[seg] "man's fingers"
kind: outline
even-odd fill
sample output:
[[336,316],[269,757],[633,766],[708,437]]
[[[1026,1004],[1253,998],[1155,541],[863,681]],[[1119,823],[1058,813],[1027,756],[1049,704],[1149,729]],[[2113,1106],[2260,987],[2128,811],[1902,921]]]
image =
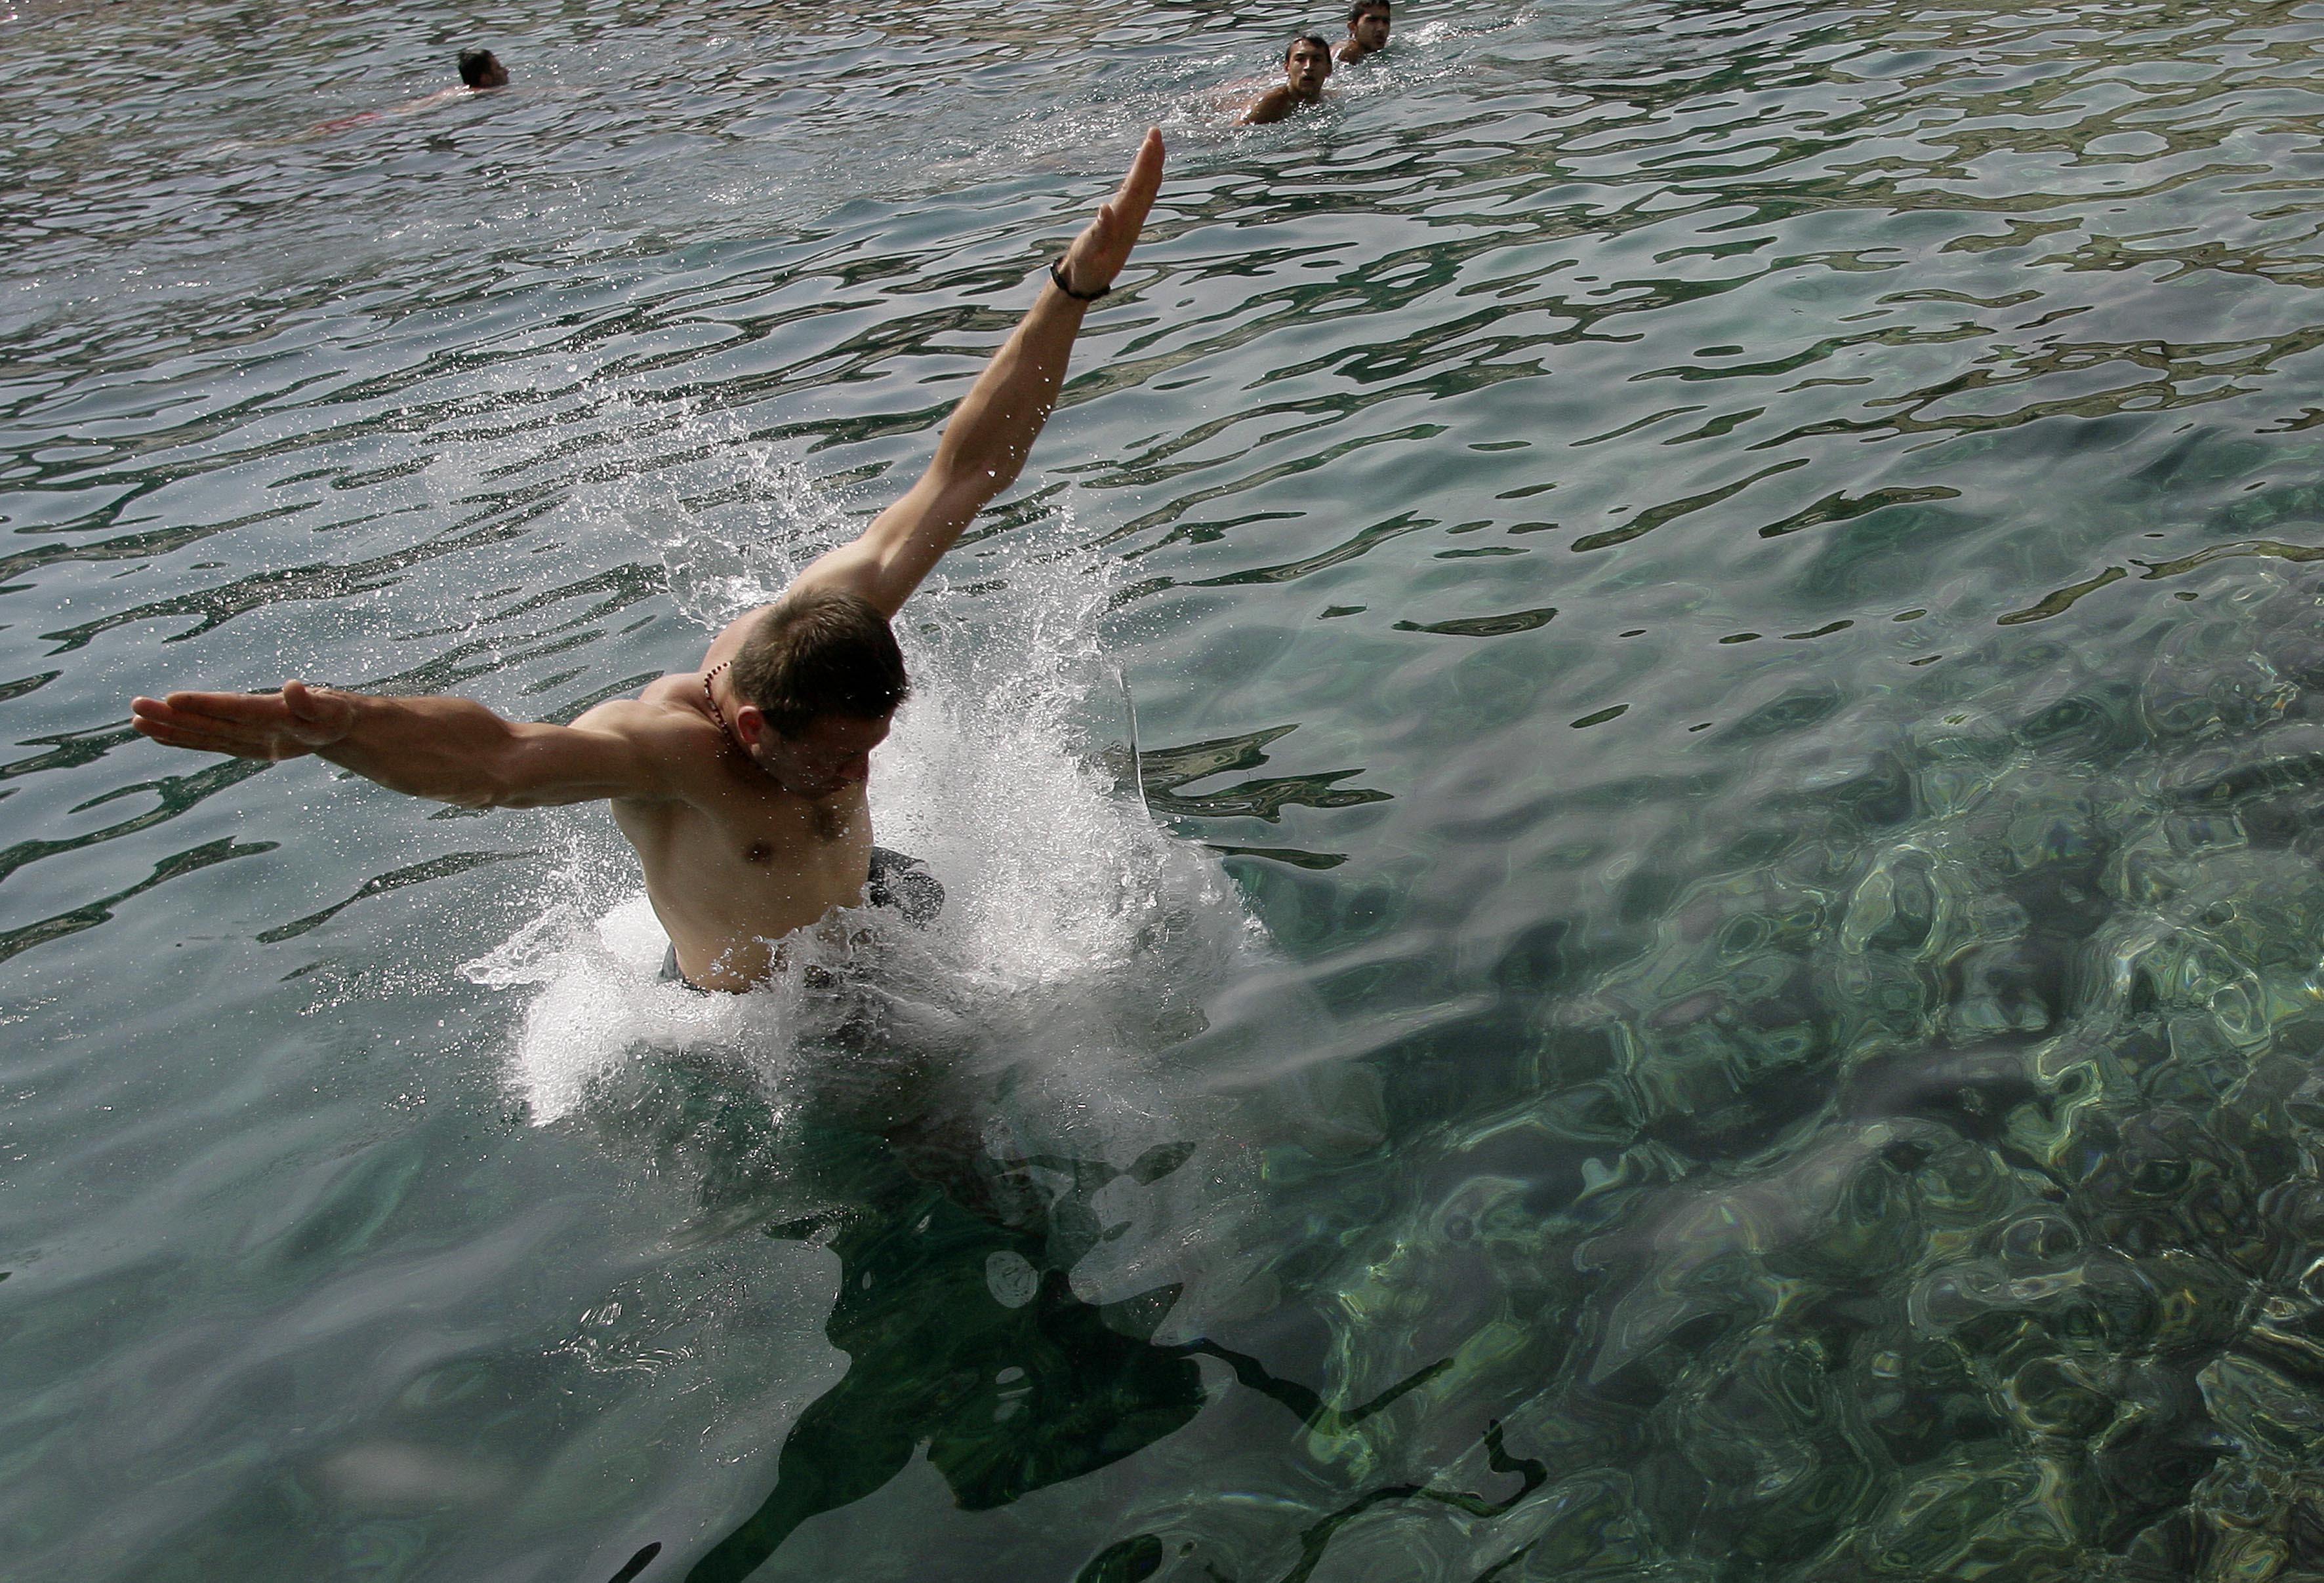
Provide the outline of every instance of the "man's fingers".
[[282,722],[289,713],[287,704],[280,693],[254,694],[216,692],[171,692],[161,702],[170,713],[241,722]]
[[171,702],[141,697],[132,701],[133,722],[150,722],[178,729],[188,729],[203,718],[198,713],[185,707],[185,702],[191,695],[173,695]]
[[141,730],[151,728],[181,736],[200,737],[217,737],[254,740],[269,733],[248,723],[226,720],[161,705],[134,709],[131,724]]
[[209,734],[188,732],[161,722],[145,719],[136,719],[132,722],[133,727],[149,739],[168,746],[214,751]]
[[132,700],[131,727],[152,741],[171,747],[271,760],[295,755],[307,750],[293,735],[297,726],[280,695],[174,692],[161,700],[142,696]]
[[353,704],[345,696],[318,693],[293,680],[283,692],[269,694],[174,692],[159,700],[141,696],[132,701],[132,726],[164,745],[273,760],[313,751],[345,735],[352,718]]
[[1159,129],[1149,129],[1111,207],[1121,222],[1134,234],[1141,226],[1159,189],[1165,160],[1165,148]]
[[1108,285],[1131,253],[1159,186],[1165,152],[1159,129],[1150,130],[1115,197],[1104,203],[1069,251],[1075,262],[1087,264],[1087,275],[1077,275],[1084,284]]
[[1165,152],[1158,130],[1149,130],[1131,167],[1114,197],[1101,207],[1093,228],[1109,247],[1119,246],[1124,255],[1133,244],[1158,189]]
[[231,754],[238,757],[270,759],[275,757],[271,741],[239,734],[189,728],[147,716],[132,716],[132,727],[149,739],[163,745],[188,750]]

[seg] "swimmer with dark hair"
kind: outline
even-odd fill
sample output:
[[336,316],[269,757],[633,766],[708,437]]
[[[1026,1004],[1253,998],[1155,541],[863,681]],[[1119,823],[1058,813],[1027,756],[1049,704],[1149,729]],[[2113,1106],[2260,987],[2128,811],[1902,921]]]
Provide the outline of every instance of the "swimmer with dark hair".
[[1391,0],[1353,0],[1345,21],[1348,36],[1336,51],[1337,64],[1351,65],[1363,60],[1385,48],[1391,33]]
[[1330,43],[1320,35],[1307,34],[1295,38],[1286,49],[1284,60],[1286,81],[1264,92],[1248,106],[1239,119],[1240,124],[1255,125],[1281,121],[1301,107],[1320,102],[1333,65]]
[[463,86],[447,88],[383,109],[365,111],[321,122],[311,129],[312,133],[330,133],[424,109],[507,87],[511,77],[505,66],[490,51],[478,49],[460,51],[456,63]]
[[457,58],[457,68],[464,85],[470,91],[482,92],[505,87],[511,79],[508,70],[489,50],[464,50]]

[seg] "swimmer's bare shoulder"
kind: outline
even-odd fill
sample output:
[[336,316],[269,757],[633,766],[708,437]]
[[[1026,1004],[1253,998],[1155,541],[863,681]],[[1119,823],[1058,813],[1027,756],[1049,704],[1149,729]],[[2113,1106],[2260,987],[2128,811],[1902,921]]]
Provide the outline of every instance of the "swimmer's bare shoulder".
[[301,135],[310,137],[339,132],[359,125],[367,124],[477,97],[476,90],[465,87],[454,87],[392,106],[355,113],[317,123]]
[[644,795],[622,796],[613,800],[636,805],[689,803],[701,806],[730,800],[733,794],[730,732],[712,714],[706,678],[736,657],[751,631],[772,606],[761,604],[729,622],[713,640],[697,670],[669,673],[646,685],[636,697],[612,699],[595,705],[574,720],[572,728],[621,738],[662,767],[658,783]]
[[613,699],[596,704],[573,721],[572,730],[619,741],[630,751],[656,767],[650,778],[633,778],[630,790],[613,796],[614,801],[637,805],[701,802],[716,796],[725,773],[726,737],[705,712],[701,672],[666,675],[648,685],[637,697]]
[[1277,85],[1253,100],[1239,119],[1239,124],[1249,125],[1271,124],[1285,119],[1304,102],[1288,86]]

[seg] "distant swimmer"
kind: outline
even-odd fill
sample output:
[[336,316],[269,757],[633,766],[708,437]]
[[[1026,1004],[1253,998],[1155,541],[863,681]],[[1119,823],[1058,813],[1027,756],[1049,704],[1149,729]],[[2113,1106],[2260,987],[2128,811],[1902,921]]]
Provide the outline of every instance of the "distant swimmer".
[[1325,83],[1333,69],[1330,44],[1320,35],[1309,34],[1295,38],[1287,47],[1284,60],[1286,81],[1264,92],[1248,106],[1239,120],[1240,124],[1263,124],[1283,120],[1298,108],[1322,101]]
[[[462,51],[457,58],[457,69],[465,87],[472,91],[488,91],[508,87],[511,77],[506,68],[491,51],[479,49]],[[1381,35],[1385,41],[1385,26]]]
[[1355,0],[1348,14],[1346,23],[1348,36],[1336,51],[1336,61],[1342,65],[1353,65],[1381,51],[1388,44],[1391,29],[1391,0]]
[[640,854],[649,898],[672,941],[672,975],[700,989],[745,991],[779,963],[779,941],[838,908],[891,899],[908,913],[941,889],[911,861],[875,851],[866,787],[872,754],[909,688],[890,620],[982,507],[1014,481],[1055,402],[1088,305],[1106,294],[1135,244],[1163,174],[1163,139],[1150,130],[1118,191],[1052,266],[1035,302],[953,412],[925,474],[856,538],[812,562],[777,601],[747,612],[718,633],[695,671],[661,676],[636,696],[598,704],[567,725],[512,722],[467,699],[371,695],[291,680],[273,694],[180,692],[132,702],[134,729],[163,745],[265,760],[314,754],[406,795],[471,807],[522,807],[609,800],[616,824]]
[[447,88],[380,110],[365,111],[321,122],[311,130],[316,133],[334,132],[427,108],[507,87],[511,79],[508,70],[491,51],[478,49],[460,51],[456,64],[463,86]]

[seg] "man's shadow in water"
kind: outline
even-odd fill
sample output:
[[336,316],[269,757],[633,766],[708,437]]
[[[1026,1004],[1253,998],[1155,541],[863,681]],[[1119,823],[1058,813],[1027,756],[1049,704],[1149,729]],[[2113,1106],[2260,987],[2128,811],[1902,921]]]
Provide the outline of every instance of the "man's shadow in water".
[[1086,1253],[1120,1230],[1102,1225],[1092,1201],[1117,1178],[1149,1185],[1179,1168],[1194,1145],[1158,1145],[1127,1168],[1045,1155],[1009,1160],[924,1121],[882,1133],[822,1127],[809,1143],[822,1181],[839,1189],[845,1209],[767,1229],[776,1238],[825,1237],[842,1264],[840,1291],[825,1335],[851,1361],[844,1377],[801,1413],[779,1452],[775,1486],[758,1510],[693,1566],[686,1583],[738,1583],[763,1565],[804,1522],[872,1495],[905,1468],[921,1446],[964,1511],[990,1510],[1129,1457],[1189,1422],[1205,1402],[1196,1356],[1222,1359],[1243,1385],[1277,1399],[1311,1427],[1346,1428],[1434,1375],[1444,1364],[1428,1367],[1360,1409],[1342,1413],[1249,1358],[1204,1340],[1159,1345],[1151,1339],[1182,1290],[1171,1284],[1111,1303],[1091,1304],[1074,1294],[1068,1274]]
[[[1118,1302],[1093,1305],[1074,1295],[1065,1272],[1104,1237],[1089,1199],[1120,1174],[1151,1183],[1183,1164],[1191,1145],[1151,1149],[1125,1173],[1086,1161],[998,1161],[981,1148],[964,1155],[926,1136],[881,1137],[828,1131],[815,1141],[819,1179],[843,1190],[844,1210],[768,1229],[777,1238],[824,1237],[841,1262],[840,1292],[825,1332],[851,1359],[846,1375],[801,1414],[782,1447],[774,1489],[756,1513],[694,1566],[687,1583],[724,1583],[749,1577],[807,1520],[870,1496],[903,1470],[922,1444],[964,1510],[988,1510],[1126,1457],[1189,1422],[1204,1403],[1197,1367],[1185,1351],[1150,1342],[1179,1290],[1167,1285]],[[1065,1174],[1063,1191],[1046,1189],[1028,1166]]]

